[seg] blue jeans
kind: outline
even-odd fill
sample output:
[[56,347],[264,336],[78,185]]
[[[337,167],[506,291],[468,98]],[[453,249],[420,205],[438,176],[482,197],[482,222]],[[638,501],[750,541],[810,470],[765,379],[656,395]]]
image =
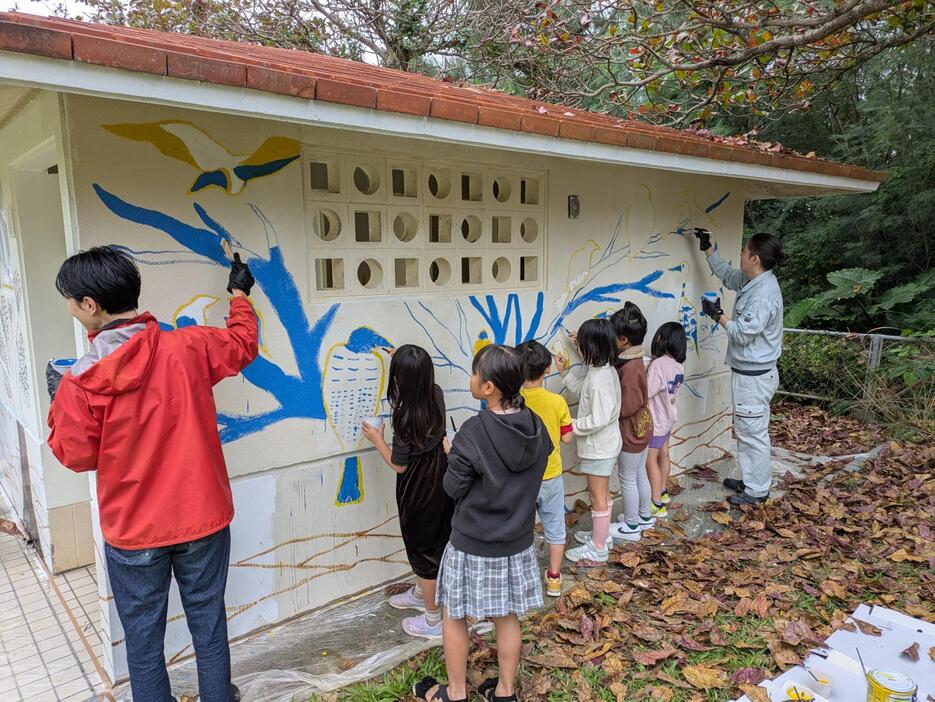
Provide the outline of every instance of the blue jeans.
[[226,587],[230,549],[230,529],[226,527],[221,531],[196,541],[156,548],[136,550],[121,549],[104,543],[109,578],[118,614],[124,629],[133,702],[169,702],[173,700],[164,655],[164,644],[170,583],[173,572],[177,581],[195,652],[201,702],[231,702],[233,698],[224,596]]

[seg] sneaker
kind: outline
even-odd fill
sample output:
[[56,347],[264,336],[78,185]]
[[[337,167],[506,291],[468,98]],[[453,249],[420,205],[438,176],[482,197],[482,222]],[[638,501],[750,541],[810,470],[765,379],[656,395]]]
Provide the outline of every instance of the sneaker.
[[[637,525],[642,530],[652,529],[655,526],[656,520],[654,516],[645,517],[641,515],[638,515]],[[621,514],[617,522],[618,525],[625,525],[627,524],[622,514]]]
[[[575,541],[581,544],[586,544],[591,542],[592,538],[592,531],[577,531],[574,536]],[[612,538],[609,534],[606,540],[606,548],[611,548],[613,544]]]
[[735,507],[740,507],[746,505],[756,505],[764,503],[768,500],[768,495],[761,497],[754,497],[745,492],[742,492],[728,497],[727,500],[729,504]]
[[416,593],[415,585],[404,592],[390,597],[388,601],[390,606],[396,609],[414,609],[424,612],[425,608],[423,599],[421,595]]
[[661,496],[661,501],[663,505],[667,505],[670,503],[671,499],[670,494],[666,491],[664,491]]
[[562,593],[562,578],[560,572],[557,577],[550,577],[548,569],[546,569],[544,575],[546,586],[546,594],[551,597],[559,597]]
[[736,492],[744,492],[746,487],[744,482],[740,479],[728,478],[723,481],[724,488],[725,487]]
[[635,542],[641,539],[642,532],[644,529],[639,526],[631,526],[624,523],[618,523],[611,526],[610,533],[612,538]]
[[580,561],[585,560],[600,563],[604,563],[608,562],[609,552],[607,548],[599,550],[594,547],[593,543],[589,539],[586,543],[579,547],[568,550],[565,554],[566,559],[576,564]]
[[416,616],[402,619],[402,627],[405,632],[411,636],[429,639],[442,638],[442,622],[440,621],[435,625],[428,624],[424,613]]
[[653,518],[660,518],[667,517],[667,509],[665,504],[658,508],[655,504],[651,504],[650,510]]

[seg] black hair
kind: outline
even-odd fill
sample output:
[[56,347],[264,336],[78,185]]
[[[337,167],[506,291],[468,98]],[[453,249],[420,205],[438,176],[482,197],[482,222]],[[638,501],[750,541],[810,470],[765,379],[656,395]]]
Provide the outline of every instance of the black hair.
[[577,333],[577,345],[586,365],[597,367],[612,364],[616,358],[617,354],[616,336],[612,322],[606,319],[591,319],[584,322],[580,327]]
[[781,244],[778,237],[769,233],[757,233],[749,239],[746,243],[750,255],[755,255],[759,257],[762,266],[764,270],[769,271],[782,262],[782,258]]
[[127,253],[114,246],[99,246],[78,253],[66,259],[60,268],[55,281],[56,288],[62,296],[80,302],[86,297],[93,299],[107,314],[119,314],[137,309],[141,286],[141,277],[136,265]]
[[511,408],[522,409],[525,405],[521,392],[522,386],[526,379],[526,366],[521,355],[516,349],[501,345],[489,345],[482,348],[474,357],[472,365],[472,372],[477,374],[483,382],[492,382],[502,395],[501,403],[504,408]]
[[416,345],[406,344],[397,348],[392,357],[389,371],[387,397],[392,410],[392,421],[394,433],[403,441],[420,447],[425,445],[430,438],[444,432],[445,417],[436,400],[435,388],[434,365],[427,351]]
[[633,346],[642,344],[645,338],[647,327],[646,319],[637,305],[631,302],[625,302],[624,307],[610,316],[616,336],[622,338],[626,338]]
[[526,381],[536,381],[544,375],[552,363],[552,355],[544,345],[537,341],[527,341],[517,346],[516,351],[520,354],[524,361],[526,366]]
[[653,358],[658,358],[664,355],[669,355],[679,363],[684,363],[687,353],[687,339],[685,331],[682,325],[676,322],[668,322],[659,327],[652,341],[651,352]]

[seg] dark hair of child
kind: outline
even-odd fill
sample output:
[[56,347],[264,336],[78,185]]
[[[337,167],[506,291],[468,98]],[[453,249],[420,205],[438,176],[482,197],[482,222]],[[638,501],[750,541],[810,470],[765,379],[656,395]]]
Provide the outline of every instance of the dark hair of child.
[[769,271],[782,262],[782,256],[780,240],[777,236],[767,233],[757,233],[748,240],[746,245],[750,254],[758,256],[761,264],[764,270]]
[[416,446],[423,446],[428,439],[444,431],[445,418],[435,398],[435,388],[434,365],[430,356],[422,347],[407,344],[398,347],[392,357],[389,372],[387,395],[392,411],[393,432],[402,440]]
[[99,246],[78,253],[66,259],[60,268],[55,281],[56,288],[62,296],[80,302],[86,297],[95,300],[106,313],[113,315],[135,310],[138,306],[141,284],[141,278],[138,268],[128,254],[114,246]]
[[623,308],[615,312],[610,318],[617,337],[628,339],[631,345],[635,346],[643,343],[647,330],[647,323],[646,319],[637,305],[628,301]]
[[472,372],[477,374],[483,382],[492,382],[502,395],[501,405],[505,408],[521,409],[526,405],[520,391],[526,379],[526,365],[521,356],[516,349],[501,345],[488,345],[483,348],[475,355],[472,365]]
[[653,358],[658,358],[664,355],[669,355],[680,364],[685,362],[687,351],[687,339],[683,326],[676,322],[668,322],[659,327],[652,341],[651,352]]
[[580,327],[577,333],[577,342],[578,348],[586,365],[596,367],[612,364],[617,357],[616,335],[611,321],[607,319],[591,319],[584,322]]
[[526,365],[526,381],[535,381],[543,376],[552,363],[552,355],[544,345],[537,341],[527,341],[517,346],[516,351],[520,354]]

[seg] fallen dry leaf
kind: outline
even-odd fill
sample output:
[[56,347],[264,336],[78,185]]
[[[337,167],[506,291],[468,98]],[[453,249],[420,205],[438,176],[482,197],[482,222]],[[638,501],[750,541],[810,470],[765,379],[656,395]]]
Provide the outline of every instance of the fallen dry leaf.
[[905,657],[914,662],[918,662],[920,660],[919,651],[919,642],[915,642],[905,649],[900,652],[901,656]]
[[690,666],[682,667],[681,672],[685,679],[695,687],[704,690],[726,687],[726,682],[727,674],[722,670],[700,665]]
[[877,637],[882,635],[882,630],[872,624],[856,618],[852,618],[861,632],[865,635]]
[[525,660],[532,665],[547,668],[561,668],[576,669],[580,666],[574,659],[567,655],[555,652],[534,656],[530,656]]
[[635,652],[631,655],[635,661],[643,665],[650,666],[654,665],[660,661],[670,657],[678,651],[668,644],[661,649],[653,651],[641,652]]
[[753,702],[770,702],[768,694],[764,688],[757,686],[746,684],[742,684],[738,686],[744,694]]

